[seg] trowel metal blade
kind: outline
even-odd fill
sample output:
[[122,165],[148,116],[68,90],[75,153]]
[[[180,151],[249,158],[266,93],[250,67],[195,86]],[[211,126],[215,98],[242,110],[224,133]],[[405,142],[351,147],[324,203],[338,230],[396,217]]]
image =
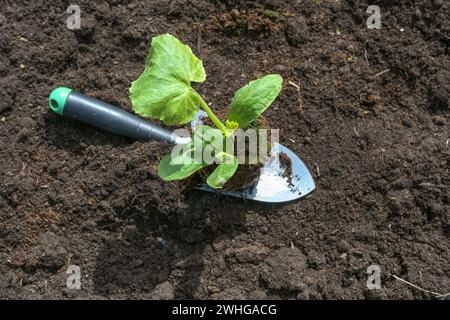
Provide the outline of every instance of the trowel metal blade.
[[[196,189],[220,194],[235,197],[262,202],[271,203],[282,203],[289,202],[306,197],[312,193],[315,188],[315,183],[307,167],[299,157],[289,149],[280,144],[275,143],[271,151],[271,157],[264,165],[261,169],[261,174],[257,182],[252,186],[242,190],[237,191],[214,189],[205,184],[198,185]],[[208,116],[204,111],[200,110],[192,122],[190,126],[195,127],[202,124],[202,119]],[[291,165],[291,172],[287,173],[285,164],[280,161],[279,153],[283,153],[290,159]]]
[[[306,197],[312,193],[315,188],[315,183],[308,169],[301,159],[293,152],[281,144],[275,144],[272,150],[272,156],[270,161],[266,162],[261,169],[261,174],[254,186],[238,191],[222,190],[214,189],[205,184],[195,187],[201,190],[229,196],[262,202],[273,203],[280,203],[289,202]],[[289,175],[285,174],[286,167],[280,160],[278,156],[280,152],[284,153],[291,161],[291,166],[292,170]]]

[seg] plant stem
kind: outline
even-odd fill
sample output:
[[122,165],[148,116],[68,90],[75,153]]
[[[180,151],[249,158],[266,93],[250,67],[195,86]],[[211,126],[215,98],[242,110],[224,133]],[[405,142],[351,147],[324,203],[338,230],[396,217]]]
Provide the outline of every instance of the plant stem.
[[209,117],[216,126],[216,127],[222,131],[225,136],[229,136],[230,134],[229,130],[226,127],[216,116],[205,101],[204,100],[200,94],[198,94],[198,97],[201,105],[204,110],[208,115]]

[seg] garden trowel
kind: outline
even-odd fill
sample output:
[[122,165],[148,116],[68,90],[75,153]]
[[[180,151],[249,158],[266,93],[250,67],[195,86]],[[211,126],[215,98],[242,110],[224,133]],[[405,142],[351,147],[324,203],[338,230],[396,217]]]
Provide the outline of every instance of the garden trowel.
[[[101,129],[120,135],[136,139],[151,140],[166,142],[172,144],[182,144],[190,141],[190,137],[181,137],[168,130],[158,126],[116,107],[65,87],[61,87],[54,90],[49,97],[50,108],[57,114],[78,120]],[[195,188],[202,190],[235,197],[270,203],[282,203],[292,201],[309,196],[315,188],[315,184],[311,175],[307,168],[297,155],[281,144],[274,143],[269,160],[265,162],[261,170],[261,175],[254,185],[245,189],[237,191],[214,189],[205,184],[199,185]],[[279,153],[289,159],[289,174],[286,174],[286,168],[285,161],[280,161]],[[191,125],[195,126],[201,123],[202,112],[199,112]]]

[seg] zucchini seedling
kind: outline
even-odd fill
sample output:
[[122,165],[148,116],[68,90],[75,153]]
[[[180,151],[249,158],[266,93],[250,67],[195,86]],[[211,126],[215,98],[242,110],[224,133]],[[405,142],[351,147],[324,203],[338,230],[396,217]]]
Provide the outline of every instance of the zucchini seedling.
[[[283,80],[281,76],[276,74],[267,75],[249,83],[236,92],[229,109],[224,123],[217,117],[199,93],[191,87],[191,82],[200,83],[206,81],[206,74],[201,60],[193,54],[191,48],[169,34],[153,37],[143,73],[132,84],[129,91],[133,110],[143,116],[161,120],[165,125],[178,125],[187,123],[193,120],[200,107],[204,110],[216,128],[206,125],[201,125],[194,128],[192,140],[183,148],[184,152],[175,156],[171,154],[165,156],[161,161],[158,168],[158,174],[165,181],[181,180],[186,178],[209,165],[206,161],[186,161],[191,160],[192,154],[198,151],[202,154],[212,144],[224,144],[227,139],[233,136],[234,132],[239,128],[245,129],[255,121],[272,103],[280,93]],[[213,188],[220,189],[234,174],[239,166],[236,155],[221,151],[212,153],[217,166],[207,179],[207,184]],[[214,137],[210,139],[195,139],[204,136]]]

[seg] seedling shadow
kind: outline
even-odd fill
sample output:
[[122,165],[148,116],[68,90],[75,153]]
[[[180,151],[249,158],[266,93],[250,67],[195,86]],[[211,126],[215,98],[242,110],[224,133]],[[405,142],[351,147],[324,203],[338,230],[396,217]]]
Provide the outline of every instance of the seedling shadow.
[[[122,231],[118,237],[116,231],[105,237],[102,250],[97,257],[95,270],[93,275],[94,291],[103,295],[123,294],[132,298],[134,293],[142,297],[159,299],[164,298],[187,299],[196,297],[196,290],[199,286],[204,265],[204,252],[207,247],[211,247],[216,239],[231,239],[246,231],[246,214],[250,211],[265,215],[272,214],[282,207],[263,204],[204,192],[192,189],[186,194],[183,207],[175,210],[160,208],[158,203],[151,202],[144,196],[133,200],[124,207],[113,208],[119,220],[116,230]],[[61,117],[50,112],[45,117],[44,139],[49,140],[52,145],[76,155],[80,154],[81,143],[88,145],[103,145],[119,147],[133,144],[133,140],[98,130],[82,123]]]
[[93,279],[96,292],[107,295],[119,292],[137,293],[142,297],[158,299],[164,298],[173,299],[188,299],[197,298],[202,294],[197,291],[200,285],[205,262],[204,257],[204,250],[211,246],[218,237],[222,240],[231,239],[246,231],[246,215],[249,210],[263,214],[270,214],[273,208],[257,203],[215,195],[198,191],[192,191],[186,197],[184,209],[177,212],[163,212],[157,209],[150,204],[145,204],[138,201],[123,211],[122,218],[127,220],[125,229],[131,226],[132,232],[124,232],[122,239],[107,240],[104,249],[98,257]]

